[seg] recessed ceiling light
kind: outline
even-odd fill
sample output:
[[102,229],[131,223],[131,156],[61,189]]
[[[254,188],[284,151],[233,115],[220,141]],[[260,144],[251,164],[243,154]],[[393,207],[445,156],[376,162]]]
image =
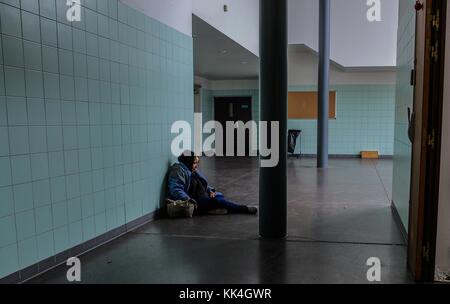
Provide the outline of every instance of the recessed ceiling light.
[[241,64],[243,65],[247,65],[249,63],[245,61],[242,61]]
[[222,49],[221,54],[225,54],[229,51],[226,50],[223,50]]

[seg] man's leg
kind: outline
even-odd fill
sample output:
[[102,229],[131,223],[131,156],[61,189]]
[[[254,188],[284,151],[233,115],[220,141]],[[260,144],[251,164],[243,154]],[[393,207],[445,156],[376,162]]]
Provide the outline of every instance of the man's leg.
[[225,198],[222,193],[216,193],[216,197],[215,199],[216,203],[219,207],[217,208],[222,208],[226,209],[231,213],[246,213],[249,211],[248,210],[247,206],[237,204],[233,202],[226,199]]
[[240,205],[226,199],[225,198],[222,193],[216,193],[215,199],[208,198],[204,198],[197,200],[197,206],[198,208],[196,212],[199,214],[205,214],[212,210],[219,209],[226,209],[229,213],[233,214],[242,213],[248,213],[255,214],[255,212],[250,212],[249,208],[244,205]]

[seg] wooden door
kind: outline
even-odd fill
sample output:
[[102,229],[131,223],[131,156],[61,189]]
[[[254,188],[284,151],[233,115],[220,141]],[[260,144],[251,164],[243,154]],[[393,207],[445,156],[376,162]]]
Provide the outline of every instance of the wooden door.
[[412,150],[411,189],[408,242],[408,265],[416,280],[416,281],[429,282],[434,280],[434,261],[438,198],[440,147],[440,136],[442,120],[443,72],[445,38],[446,0],[425,0],[422,9],[417,11],[416,26],[416,38],[415,85],[414,94],[415,132]]

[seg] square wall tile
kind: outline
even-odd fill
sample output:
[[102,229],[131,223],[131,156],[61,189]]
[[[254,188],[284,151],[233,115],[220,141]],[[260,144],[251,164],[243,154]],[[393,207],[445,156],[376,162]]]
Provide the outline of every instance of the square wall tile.
[[86,36],[87,55],[98,57],[99,56],[98,47],[99,49],[98,42],[98,36],[94,35],[96,34],[88,33],[87,31]]
[[6,100],[4,96],[0,96],[0,126],[6,126],[8,125],[7,118],[7,113]]
[[24,183],[26,184],[21,184],[13,186],[14,199],[15,203],[15,211],[18,212],[29,210],[33,208],[33,191],[32,184],[30,183]]
[[88,78],[95,79],[99,79],[99,60],[97,57],[89,56],[87,58],[87,62]]
[[64,227],[64,226],[68,224],[67,205],[67,204],[64,200],[64,202],[57,203],[53,205],[52,209],[53,213],[53,220],[54,228]]
[[0,247],[0,277],[4,277],[8,275],[13,273],[19,269],[18,255],[17,248],[17,244],[13,244],[5,247]]
[[21,9],[35,14],[39,14],[39,0],[20,0],[21,4]]
[[47,179],[49,176],[49,168],[48,157],[47,153],[41,153],[39,154],[33,154],[30,156],[31,160],[31,164],[32,176],[33,180],[38,180]]
[[6,217],[14,214],[14,204],[12,186],[7,186],[9,187],[0,187],[0,196],[2,200],[1,199],[0,208],[0,218]]
[[33,209],[28,211],[22,212],[20,213],[16,213],[16,217],[17,237],[19,242],[35,235],[36,232],[35,227],[35,220],[34,213]]
[[92,217],[94,214],[94,199],[92,194],[89,194],[82,197],[81,200],[82,218],[85,219]]
[[45,107],[45,103],[43,99],[28,98],[27,100],[27,104],[28,122],[29,126],[45,126],[46,124]]
[[6,4],[8,4],[15,7],[20,8],[20,0],[0,0],[0,2],[2,2]]
[[45,126],[30,126],[29,129],[30,152],[33,153],[40,153],[47,152],[48,148],[47,147],[47,131]]
[[60,83],[58,74],[46,73],[44,73],[44,86],[45,98],[50,99],[59,99],[60,97]]
[[61,75],[60,78],[60,86],[61,92],[60,90],[61,98],[64,100],[75,100],[75,95],[74,78],[70,76],[65,76]]
[[54,47],[58,47],[57,32],[57,25],[55,21],[44,18],[41,18],[41,44]]
[[81,220],[79,221],[70,223],[69,226],[69,238],[70,246],[73,247],[83,242],[83,229]]
[[20,268],[25,268],[34,264],[38,262],[37,243],[35,236],[30,238],[22,241],[18,242],[19,262]]
[[74,54],[74,75],[80,77],[87,77],[87,56],[83,54],[75,53]]
[[45,179],[45,180],[34,181],[32,184],[32,189],[34,204],[35,208],[41,206],[49,205],[51,202],[50,187],[50,183],[49,179]]
[[56,177],[61,176],[65,174],[64,159],[64,153],[62,152],[50,152],[48,153],[49,161],[49,171],[50,177]]
[[78,150],[72,150],[70,151],[66,151],[64,152],[65,172],[66,175],[73,174],[75,174],[79,172]]
[[29,152],[28,130],[28,127],[10,127],[9,129],[10,147],[10,153],[11,155],[15,155],[28,154]]
[[63,133],[64,149],[67,150],[71,150],[78,149],[77,129],[76,126],[64,126],[63,129]]
[[43,45],[45,46],[42,46],[43,69],[46,72],[54,73],[58,73],[59,71],[58,52],[57,48],[52,47]]
[[9,35],[15,36],[21,38],[22,36],[22,29],[20,19],[21,21],[20,14],[20,9],[13,7],[0,3],[0,16],[2,33]]
[[16,241],[15,216],[9,216],[7,217],[0,218],[0,248],[9,245],[14,244]]
[[0,146],[0,157],[5,156],[9,156],[9,143],[8,128],[6,127],[0,127],[0,143],[2,143]]
[[40,6],[40,15],[50,19],[56,20],[56,4],[55,0],[39,0]]
[[74,68],[73,61],[74,63],[73,56],[73,52],[67,50],[59,49],[59,62],[60,74],[67,75],[73,75],[74,73]]
[[42,72],[38,71],[30,70],[26,70],[26,93],[27,97],[39,98],[43,98],[44,96],[43,81],[43,76]]
[[60,176],[62,177],[58,177],[50,179],[51,194],[52,200],[53,203],[57,203],[66,200],[66,189],[65,176]]
[[8,119],[9,125],[12,126],[25,126],[28,124],[27,109],[26,99],[21,97],[7,97]]
[[[61,104],[59,101],[53,100],[47,100],[45,101],[46,111],[46,119],[47,125],[51,125],[53,126],[62,124]],[[49,139],[50,141],[50,136]]]
[[45,259],[54,255],[54,245],[53,230],[50,231],[37,236],[37,240],[38,256],[40,260],[41,260]]
[[83,232],[83,240],[86,241],[91,239],[95,237],[95,221],[93,216],[91,217],[85,218],[84,217],[82,222]]
[[[33,14],[26,11],[22,11],[22,20],[23,38],[29,40],[39,43],[41,42],[40,20],[39,16],[37,14]],[[32,3],[33,0],[28,1]]]
[[81,199],[79,198],[75,198],[77,199],[73,199],[68,202],[68,207],[69,223],[71,223],[81,221],[82,217],[81,204]]
[[95,230],[96,236],[98,236],[105,233],[106,231],[106,213],[105,212],[95,215]]
[[81,195],[85,195],[90,194],[93,192],[92,181],[92,173],[90,172],[85,172],[80,174],[80,189]]
[[12,184],[11,167],[10,162],[10,158],[8,157],[0,157],[0,187],[8,186]]
[[66,181],[67,197],[68,199],[72,199],[80,196],[80,190],[79,175],[77,174],[73,175],[66,176]]
[[75,77],[75,100],[80,101],[87,101],[89,100],[88,95],[88,80],[85,78]]
[[[4,96],[6,91],[5,90],[5,85],[4,70],[3,65],[0,65],[0,92],[1,96]],[[0,50],[0,55],[2,55],[1,52]],[[1,59],[0,62],[2,61]],[[1,48],[1,44],[0,46]]]
[[3,48],[3,52],[4,64],[9,66],[22,67],[24,66],[24,62],[23,57],[24,59],[23,47],[22,40],[18,38],[9,36],[3,35],[2,39]]
[[77,132],[78,130],[78,140],[79,148],[82,149],[90,148],[90,130],[89,126],[79,126]]
[[91,33],[96,34],[98,33],[98,16],[97,12],[90,10],[85,10],[86,26],[86,31]]
[[77,52],[85,54],[87,49],[86,48],[86,36],[84,31],[77,29],[73,28],[73,49],[76,53]]
[[78,151],[79,155],[79,164],[80,172],[84,172],[92,170],[91,159],[91,150],[89,149],[82,149]]
[[5,78],[5,82],[6,94],[9,96],[25,96],[25,73],[23,68],[18,68],[5,66],[4,68]]
[[62,104],[62,120],[64,125],[76,125],[77,120],[76,119],[76,107],[75,102],[69,101],[63,101]]
[[107,16],[99,15],[98,16],[98,34],[103,37],[108,38],[110,33],[109,28],[109,20]]
[[47,139],[48,151],[59,151],[63,150],[63,138],[62,127],[58,126],[48,126],[47,129]]
[[59,48],[68,50],[72,50],[73,49],[72,40],[72,29],[70,26],[60,23],[59,22],[57,26],[58,28],[58,44]]
[[68,226],[64,226],[54,230],[54,238],[55,248],[55,252],[61,252],[69,248],[69,237]]
[[53,226],[52,206],[51,205],[47,205],[42,207],[36,208],[35,212],[36,222],[36,233],[39,234],[52,230]]
[[89,104],[86,102],[76,102],[76,106],[77,124],[80,125],[89,125]]
[[118,1],[116,0],[112,0],[108,1],[109,16],[113,19],[117,19],[118,17]]

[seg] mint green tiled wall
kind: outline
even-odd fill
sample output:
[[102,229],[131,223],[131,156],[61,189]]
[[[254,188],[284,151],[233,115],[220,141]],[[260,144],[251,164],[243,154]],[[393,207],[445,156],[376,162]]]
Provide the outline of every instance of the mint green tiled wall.
[[408,226],[410,191],[410,180],[411,168],[412,146],[408,136],[408,107],[412,109],[413,105],[413,88],[410,83],[410,74],[412,69],[414,69],[415,35],[415,14],[413,10],[404,8],[409,7],[413,7],[415,1],[411,0],[400,0],[400,11],[398,32],[397,77],[395,115],[394,161],[393,188],[393,201],[400,215],[403,224],[406,230]]
[[[347,155],[357,155],[363,150],[378,150],[381,155],[393,155],[395,87],[391,85],[339,85],[330,87],[330,89],[337,92],[337,116],[335,120],[330,120],[330,154]],[[231,96],[252,96],[253,102],[253,119],[259,121],[259,90],[247,90],[213,91],[205,91],[202,98],[203,118],[204,122],[214,119],[214,97]],[[317,123],[313,120],[288,120],[288,129],[302,129],[302,154],[316,154],[317,138]],[[290,86],[289,91],[317,91],[316,86]]]
[[70,23],[66,19],[66,0],[0,0],[0,25],[1,29],[0,50],[0,278],[95,237],[153,211],[159,207],[164,175],[172,159],[170,148],[172,122],[179,120],[193,121],[193,83],[192,38],[176,31],[115,0],[83,0],[81,22]]

